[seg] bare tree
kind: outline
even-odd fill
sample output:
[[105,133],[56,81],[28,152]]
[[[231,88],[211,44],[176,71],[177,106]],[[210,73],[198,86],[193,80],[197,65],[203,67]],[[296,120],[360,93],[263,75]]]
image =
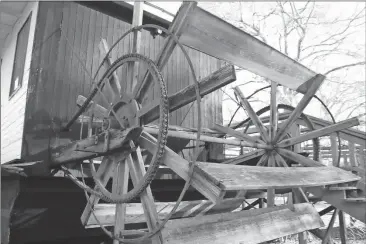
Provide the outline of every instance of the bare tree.
[[[309,1],[307,2],[288,2],[258,3],[242,2],[200,3],[202,7],[213,13],[264,42],[276,48],[293,59],[318,72],[326,75],[327,79],[317,95],[322,99],[334,114],[337,120],[365,113],[365,3],[342,3],[321,3]],[[298,97],[290,89],[282,88],[282,101],[294,105]],[[254,80],[263,81],[260,77],[255,76]],[[338,9],[341,14],[334,13]],[[329,118],[324,114],[325,119]]]

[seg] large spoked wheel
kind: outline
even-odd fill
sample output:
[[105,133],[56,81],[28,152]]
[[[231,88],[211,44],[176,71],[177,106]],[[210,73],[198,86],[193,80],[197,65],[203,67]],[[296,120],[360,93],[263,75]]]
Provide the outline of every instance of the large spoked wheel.
[[[139,54],[127,54],[115,61],[102,76],[102,81],[101,86],[110,79],[115,71],[130,62],[141,62],[146,64],[149,74],[159,84],[161,96],[160,101],[160,120],[158,136],[158,146],[154,152],[148,169],[145,175],[134,184],[134,188],[127,193],[117,196],[108,191],[98,177],[93,163],[90,164],[94,181],[104,196],[104,200],[113,203],[126,203],[131,201],[142,193],[154,178],[161,163],[165,148],[167,137],[169,110],[168,112],[168,100],[166,87],[162,76],[154,62],[148,58]],[[108,127],[112,126],[116,129],[126,130],[141,126],[141,124],[138,118],[139,105],[136,100],[131,98],[130,95],[126,93],[122,93],[119,99],[112,103],[106,115]],[[129,163],[132,159],[131,156],[125,151],[119,151],[120,156],[119,161],[126,159]],[[135,151],[134,154],[138,154],[134,157],[138,160],[142,159],[141,151],[138,146],[135,149],[133,144],[131,150]],[[110,157],[115,157],[115,153],[104,157],[103,161],[110,161]],[[103,98],[107,99],[100,89],[98,90]]]
[[[101,67],[107,64],[107,68],[88,97],[83,99],[83,103],[79,104],[80,108],[65,127],[65,130],[85,112],[90,114],[89,132],[88,137],[92,136],[92,132],[105,135],[105,150],[108,150],[108,140],[112,131],[123,132],[130,139],[120,149],[108,152],[102,159],[97,171],[94,165],[94,159],[90,159],[90,166],[95,185],[94,190],[68,173],[69,178],[91,195],[86,195],[88,204],[81,218],[83,224],[88,225],[91,216],[94,215],[94,219],[111,239],[124,243],[140,243],[149,238],[153,238],[155,243],[163,243],[160,231],[177,208],[190,184],[189,175],[180,196],[171,212],[163,221],[159,220],[151,189],[149,185],[155,177],[160,164],[164,161],[164,153],[166,149],[169,121],[169,112],[180,108],[169,107],[166,85],[160,71],[168,61],[171,53],[161,52],[156,64],[149,58],[137,53],[128,54],[124,55],[113,62],[109,59],[109,54],[118,43],[129,34],[144,28],[154,28],[162,30],[168,37],[165,46],[171,47],[175,45],[179,46],[187,61],[194,82],[195,98],[191,102],[197,101],[198,116],[200,117],[200,98],[197,80],[192,63],[187,53],[174,34],[163,28],[153,25],[144,25],[131,29],[124,34],[112,45],[110,50],[105,50],[106,54],[94,77],[94,81]],[[140,236],[139,238],[132,239],[123,233],[126,211],[126,204],[137,198],[140,198],[149,232],[143,231],[134,232],[133,237]],[[116,203],[116,209],[114,229],[113,233],[105,228],[93,209],[100,199],[110,203]],[[128,70],[132,70],[137,63],[144,65],[142,69],[143,74],[142,79],[136,73],[128,75],[135,77],[135,87],[131,86],[129,90],[123,91],[120,87],[124,84],[129,84],[130,80],[126,81],[124,75],[120,76],[123,66],[128,65]],[[158,83],[160,91],[159,103],[155,100],[142,106],[152,82]],[[144,129],[144,125],[159,119],[158,129],[156,126],[150,127],[149,133]],[[195,138],[199,141],[201,126],[201,120],[199,117]],[[94,118],[99,121],[103,121],[101,129],[93,129]],[[106,185],[112,176],[112,191],[107,190]],[[133,184],[133,189],[128,191],[129,177]]]
[[[324,130],[319,132],[315,129],[312,122],[303,112],[303,111],[317,90],[321,82],[321,76],[319,80],[315,78],[311,88],[303,97],[296,108],[288,105],[281,104],[277,105],[277,85],[272,81],[271,89],[270,106],[265,107],[257,112],[255,112],[247,99],[237,86],[234,90],[235,94],[248,115],[248,119],[232,127],[231,135],[240,139],[250,140],[255,144],[252,146],[253,150],[240,156],[226,161],[225,163],[236,164],[247,164],[255,158],[261,157],[256,165],[260,166],[281,167],[288,167],[287,159],[305,166],[323,166],[318,162],[319,158],[319,137],[323,136],[329,133]],[[306,141],[312,141],[313,145],[313,155],[312,159],[303,156],[294,151],[294,146]],[[290,133],[291,128],[300,117],[303,120],[308,130],[302,135],[298,130],[298,134]],[[278,114],[279,110],[291,111],[289,115],[279,127],[278,123]],[[259,137],[253,137],[246,133],[251,125],[254,125]],[[259,117],[269,111],[270,113],[268,124],[266,127]],[[332,132],[338,130],[336,128]]]
[[[249,128],[254,124],[251,118],[247,118],[247,119],[233,126],[237,131],[241,131],[243,133],[248,133]],[[320,152],[319,142],[319,138],[314,138],[310,141],[312,141],[312,157],[314,161],[318,161]],[[250,163],[252,166],[252,157],[258,154],[264,152],[261,150],[260,152],[256,151],[251,152],[250,154],[241,156],[239,160],[242,161],[237,164],[246,164]],[[308,116],[303,113],[299,116],[304,122],[308,131],[312,131],[315,130],[314,124],[308,117]],[[257,165],[264,166],[268,166],[268,159],[270,154],[272,150],[266,150],[264,154],[261,157]],[[277,109],[277,114],[281,110],[291,112],[295,110],[295,108],[289,105],[283,104],[278,104]],[[267,106],[255,112],[258,117],[270,111],[270,106]],[[291,131],[286,133],[286,139],[292,138],[295,131]],[[292,145],[287,147],[288,150],[294,151],[294,146],[296,145]],[[260,140],[265,140],[260,134]],[[266,129],[268,133],[270,125],[269,125]],[[235,163],[235,158],[231,161]],[[276,164],[276,166],[284,166],[280,165]]]

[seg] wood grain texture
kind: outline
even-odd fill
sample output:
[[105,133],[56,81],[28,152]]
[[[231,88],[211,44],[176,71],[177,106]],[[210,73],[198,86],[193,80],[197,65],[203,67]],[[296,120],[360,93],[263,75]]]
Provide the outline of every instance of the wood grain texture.
[[[186,25],[180,38],[180,40],[183,44],[218,58],[229,62],[290,88],[295,90],[315,75],[315,73],[302,65],[252,36],[215,16],[196,6],[189,16],[189,21]],[[303,88],[299,92],[305,92]]]
[[[227,66],[216,71],[203,79],[199,81],[200,90],[200,94],[202,97],[232,82],[236,80],[235,71],[233,66]],[[172,112],[196,100],[195,86],[192,84],[177,92],[169,96],[168,100],[169,102],[169,111]],[[158,118],[158,113],[160,105],[160,100],[155,100],[152,104],[148,104],[148,106],[142,108],[139,112],[139,117],[142,117],[143,121],[147,123],[151,122]]]
[[281,207],[260,209],[231,213],[220,214],[180,220],[172,220],[167,223],[167,227],[163,231],[163,235],[166,243],[189,244],[207,243],[220,244],[224,244],[229,243],[233,244],[246,243],[252,244],[272,240],[284,236],[301,232],[307,230],[322,227],[323,223],[318,214],[311,204],[306,203],[304,204],[294,204],[294,212],[285,207]]
[[348,182],[356,181],[361,178],[349,172],[333,167],[302,167],[287,168],[273,167],[267,168],[269,167],[248,166],[208,163],[199,162],[196,170],[201,170],[206,176],[218,185],[222,185],[225,190],[261,189],[266,189],[270,187],[273,187],[277,189],[313,186],[320,186]]
[[[207,200],[199,200],[197,201],[182,201],[179,206],[175,213],[171,219],[187,218],[196,216],[200,214],[208,207],[213,203]],[[112,225],[115,217],[115,204],[99,204],[95,205],[95,214],[102,223],[108,226]],[[130,224],[137,223],[145,222],[146,220],[144,216],[144,209],[141,203],[130,203],[126,205],[126,223]],[[206,212],[206,214],[216,214],[220,213],[229,212],[237,208],[243,202],[244,198],[239,198],[237,199],[225,199],[218,204],[214,205],[211,209]],[[173,208],[176,202],[155,202],[155,207],[158,213],[159,220],[163,220],[170,212]],[[93,216],[91,216],[86,226],[88,228],[100,227]]]

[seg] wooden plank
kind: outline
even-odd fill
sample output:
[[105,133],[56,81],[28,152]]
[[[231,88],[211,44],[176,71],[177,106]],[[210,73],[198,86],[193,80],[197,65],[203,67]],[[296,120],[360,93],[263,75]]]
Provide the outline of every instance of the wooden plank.
[[[200,214],[212,204],[212,202],[207,200],[199,200],[197,201],[182,201],[176,211],[173,215],[171,219],[176,219],[194,217]],[[95,213],[98,218],[103,225],[110,226],[114,224],[115,210],[115,204],[96,204],[95,207]],[[133,224],[145,222],[146,220],[144,217],[144,209],[141,203],[127,203],[126,206],[126,224]],[[236,199],[223,199],[219,204],[215,204],[212,208],[207,211],[206,214],[215,214],[229,212],[239,207],[245,198],[244,197]],[[171,211],[176,203],[177,202],[155,202],[155,207],[158,213],[158,219],[163,220]],[[93,216],[91,216],[85,228],[92,228],[99,227],[99,225]]]
[[301,135],[284,140],[278,143],[279,148],[280,147],[286,147],[303,142],[309,140],[331,134],[337,131],[345,129],[350,127],[359,125],[359,121],[357,117],[353,117],[355,118],[347,119],[347,120],[330,125],[323,128],[308,132],[302,135]]
[[311,85],[302,98],[296,107],[292,112],[288,118],[283,123],[279,129],[274,139],[276,142],[282,139],[285,135],[285,133],[300,116],[301,114],[309,103],[312,98],[315,94],[323,82],[325,78],[325,76],[318,74],[309,80],[311,84]]
[[[96,138],[92,137],[77,141],[75,141],[54,150],[51,157],[51,165],[54,167],[58,165],[87,159],[94,158],[99,154],[95,152],[100,152],[101,155],[106,154],[104,142],[104,135],[98,136],[97,144],[95,144],[95,139]],[[123,147],[124,143],[125,143],[131,140],[136,140],[139,136],[141,134],[142,128],[138,127],[133,128],[122,131],[113,130],[109,130],[110,136],[109,147],[109,151]],[[80,151],[84,149],[86,151]],[[128,153],[128,151],[125,152]]]
[[257,115],[247,99],[242,93],[239,87],[238,86],[234,88],[234,92],[240,100],[241,102],[241,104],[245,109],[252,121],[258,129],[263,139],[267,142],[269,142],[269,136],[266,129],[260,119]]
[[[201,98],[202,97],[236,80],[235,70],[233,66],[229,65],[222,68],[218,70],[206,77],[199,81],[200,91]],[[177,92],[169,96],[168,100],[169,104],[169,111],[172,112],[196,100],[195,86],[192,84]],[[142,107],[140,111],[138,112],[138,116],[143,120],[145,124],[149,123],[159,118],[159,114],[160,100],[156,100],[146,106]]]
[[[144,210],[144,213],[149,230],[150,231],[155,230],[158,225],[158,214],[154,202],[154,200],[150,186],[148,186],[140,195],[141,202]],[[134,153],[126,158],[127,162],[130,169],[130,173],[133,184],[137,186],[142,178],[143,178],[146,173],[140,149],[138,147]],[[163,243],[161,233],[156,235],[152,238],[152,242],[155,244]]]
[[360,177],[335,167],[325,167],[321,168],[315,167],[292,167],[294,168],[270,167],[246,166],[211,163],[197,162],[197,171],[201,171],[206,177],[218,185],[222,185],[225,190],[234,190],[265,189],[272,187],[277,189],[302,187],[319,186],[357,181]]
[[263,77],[295,90],[306,93],[306,82],[314,76],[314,72],[254,37],[228,23],[220,18],[196,6],[194,10],[188,16],[189,21],[185,26],[180,37],[180,42],[188,46],[212,56],[229,62],[252,72]]
[[259,243],[275,239],[284,236],[307,230],[321,227],[323,224],[319,216],[311,204],[306,203],[304,204],[298,204],[294,205],[294,212],[285,207],[281,207],[251,210],[232,213],[220,214],[194,218],[169,221],[163,231],[163,235],[166,243],[188,244],[199,243],[209,243],[216,244],[227,243],[238,244],[244,242],[250,244]]
[[[194,173],[191,182],[192,186],[206,197],[213,202],[215,202],[222,198],[225,192],[221,187],[221,185],[208,180],[208,179],[203,177],[198,173]],[[167,147],[165,147],[165,152],[162,161],[178,175],[185,180],[188,180],[189,165],[190,163],[177,154]],[[153,136],[143,131],[138,141],[138,142],[141,147],[148,150],[150,153],[154,153],[157,149],[157,140]]]

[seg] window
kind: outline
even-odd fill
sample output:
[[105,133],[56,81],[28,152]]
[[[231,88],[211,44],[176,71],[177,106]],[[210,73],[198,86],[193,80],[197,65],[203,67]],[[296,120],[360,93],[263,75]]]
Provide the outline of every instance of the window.
[[17,36],[16,48],[15,53],[14,62],[10,87],[10,92],[9,97],[10,97],[22,86],[24,70],[26,54],[27,52],[30,24],[31,14],[27,19],[25,23],[24,23]]

